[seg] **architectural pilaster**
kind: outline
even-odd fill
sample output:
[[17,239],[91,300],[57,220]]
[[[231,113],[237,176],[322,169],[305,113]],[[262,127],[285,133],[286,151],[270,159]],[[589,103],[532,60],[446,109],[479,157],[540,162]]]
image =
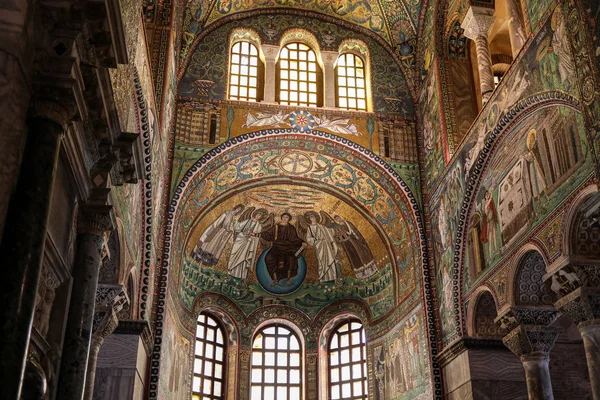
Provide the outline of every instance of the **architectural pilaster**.
[[488,101],[495,87],[491,56],[489,48],[488,35],[495,18],[492,9],[474,6],[471,6],[469,9],[461,26],[464,30],[464,35],[474,41],[476,46],[477,60],[483,104]]
[[122,285],[114,284],[99,284],[96,291],[95,311],[93,319],[92,332],[88,361],[84,400],[93,400],[94,385],[99,351],[106,337],[113,333],[118,324],[118,319],[117,315],[129,301]]
[[324,66],[323,74],[324,76],[324,106],[334,108],[336,107],[335,73],[334,69],[338,56],[338,52],[328,51],[321,51],[321,54]]
[[552,281],[551,289],[560,297],[553,306],[570,319],[578,328],[583,339],[593,396],[594,400],[600,400],[600,266],[592,265],[565,265],[547,277]]
[[0,371],[4,383],[0,387],[0,399],[18,399],[20,394],[41,271],[53,183],[57,165],[61,138],[65,127],[76,112],[73,98],[69,96],[68,83],[57,79],[54,84],[47,86],[36,86],[30,109],[30,116],[27,122],[28,132],[21,168],[16,188],[11,199],[5,224],[5,233],[0,248],[0,258],[6,267],[3,271],[6,284],[0,296],[0,307],[3,311],[4,318],[0,334],[0,346],[3,356]]
[[275,87],[276,79],[275,75],[276,73],[276,58],[278,54],[279,50],[278,46],[262,44],[261,48],[263,53],[265,57],[265,68],[264,91],[264,98],[263,102],[268,103],[275,103],[276,93],[276,85]]
[[513,59],[515,58],[523,47],[526,40],[524,26],[520,10],[521,6],[519,0],[506,0],[505,2],[508,21],[508,27],[511,45]]
[[81,400],[84,392],[90,343],[92,331],[99,270],[102,261],[101,253],[105,238],[105,232],[113,228],[110,214],[111,206],[83,206],[78,219],[78,230],[75,261],[73,268],[73,286],[66,329],[57,394],[58,398],[67,400],[74,399]]
[[553,400],[553,395],[549,369],[549,354],[560,332],[559,328],[551,326],[560,315],[555,309],[543,307],[513,307],[508,309],[496,318],[496,322],[504,329],[510,331],[503,339],[504,345],[522,360],[521,361],[525,371],[529,400]]

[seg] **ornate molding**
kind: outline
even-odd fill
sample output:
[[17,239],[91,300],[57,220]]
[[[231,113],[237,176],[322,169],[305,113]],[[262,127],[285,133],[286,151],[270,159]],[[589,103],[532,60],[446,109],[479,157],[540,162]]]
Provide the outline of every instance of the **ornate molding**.
[[499,339],[479,338],[465,337],[448,346],[438,355],[438,360],[442,369],[449,364],[454,359],[465,351],[471,349],[498,351],[508,351],[508,350],[504,343]]
[[95,306],[97,310],[112,310],[112,312],[117,313],[122,310],[125,304],[129,303],[129,299],[123,285],[115,284],[98,284],[95,300]]
[[600,319],[600,287],[588,287],[584,286],[578,288],[561,298],[555,303],[555,307],[558,309],[576,324],[579,325],[595,320]]
[[504,337],[503,341],[507,348],[523,360],[523,359],[533,355],[540,355],[547,357],[555,342],[560,332],[559,327],[541,326],[537,326],[519,325]]

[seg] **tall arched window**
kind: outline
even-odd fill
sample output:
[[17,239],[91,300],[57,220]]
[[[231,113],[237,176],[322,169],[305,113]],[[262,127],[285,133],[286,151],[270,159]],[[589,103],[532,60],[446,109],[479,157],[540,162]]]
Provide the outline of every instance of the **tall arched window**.
[[230,62],[229,87],[229,100],[256,101],[260,100],[260,93],[259,88],[260,84],[261,68],[261,64],[256,46],[250,42],[242,41],[234,44],[231,49]]
[[329,356],[329,398],[332,400],[339,400],[343,399],[360,400],[368,398],[367,368],[366,357],[366,339],[363,326],[358,320],[343,322],[331,335],[328,348]]
[[336,103],[337,107],[352,110],[358,110],[367,111],[366,93],[365,65],[362,58],[352,53],[347,53],[339,56],[335,67],[336,75]]
[[[225,382],[225,354],[226,352],[224,331],[218,322],[209,315],[203,313],[198,316],[197,324],[192,386],[192,400],[219,399],[224,398]],[[183,362],[183,360],[177,360],[174,362]]]
[[309,106],[317,107],[321,105],[320,97],[321,73],[314,50],[302,43],[289,43],[282,48],[279,55],[278,70],[278,100],[280,104],[286,105]]
[[301,359],[302,351],[299,339],[291,329],[283,325],[273,324],[262,329],[254,337],[252,350],[251,391],[251,400],[300,400],[302,396],[301,386],[302,382],[302,363]]

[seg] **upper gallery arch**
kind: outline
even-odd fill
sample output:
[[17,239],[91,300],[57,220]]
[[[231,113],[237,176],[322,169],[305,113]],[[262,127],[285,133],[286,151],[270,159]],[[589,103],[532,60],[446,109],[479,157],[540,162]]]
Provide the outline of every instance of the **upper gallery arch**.
[[[372,35],[369,31],[353,29],[348,25],[316,18],[309,13],[299,14],[292,10],[276,15],[264,12],[255,12],[220,21],[193,38],[185,33],[183,38],[184,46],[180,56],[178,96],[185,99],[214,100],[226,99],[227,80],[229,57],[228,51],[231,44],[231,35],[244,27],[251,27],[259,36],[255,39],[263,45],[280,46],[284,37],[290,30],[299,29],[309,32],[317,38],[319,51],[338,52],[343,42],[350,38],[363,42],[370,51],[371,65],[378,67],[372,68],[371,83],[374,107],[374,112],[408,115],[414,115],[414,85],[412,69],[412,62],[406,62],[393,47],[379,37]],[[185,42],[189,39],[193,40],[186,49]]]

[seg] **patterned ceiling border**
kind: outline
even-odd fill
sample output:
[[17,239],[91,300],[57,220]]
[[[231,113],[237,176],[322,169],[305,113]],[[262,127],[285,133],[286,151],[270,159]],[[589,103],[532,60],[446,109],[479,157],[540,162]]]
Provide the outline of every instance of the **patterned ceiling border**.
[[475,207],[475,195],[478,191],[492,155],[504,136],[511,132],[515,126],[534,113],[542,109],[554,106],[566,106],[580,112],[580,102],[574,97],[564,92],[550,91],[534,95],[520,101],[516,104],[501,117],[486,141],[485,145],[479,154],[475,165],[470,171],[460,213],[454,250],[453,283],[452,289],[453,293],[453,305],[455,317],[456,331],[454,335],[448,339],[444,346],[452,342],[466,333],[465,326],[466,321],[461,312],[460,301],[461,296],[460,289],[463,283],[464,254],[466,250],[468,224]]
[[[179,82],[182,79],[200,41],[205,37],[218,28],[230,22],[241,20],[261,15],[289,15],[302,16],[336,24],[345,28],[352,30],[369,37],[381,46],[388,52],[397,63],[414,101],[418,99],[418,86],[416,70],[414,63],[407,62],[414,65],[408,65],[403,60],[407,61],[416,57],[416,50],[409,56],[401,58],[396,53],[391,45],[381,37],[370,30],[337,18],[311,11],[288,9],[259,9],[261,10],[248,11],[242,12],[228,16],[218,20],[210,25],[203,28],[203,31],[194,38],[184,59],[179,58],[178,70],[176,75]],[[177,29],[180,37],[183,30],[183,19],[177,23]],[[179,48],[177,52],[182,51]]]
[[141,229],[143,233],[140,241],[143,254],[143,265],[140,276],[142,281],[140,286],[141,300],[139,304],[139,310],[141,319],[149,319],[149,314],[147,313],[150,270],[151,266],[152,230],[152,184],[151,180],[152,172],[151,140],[150,133],[150,124],[148,118],[148,109],[144,97],[139,75],[137,69],[133,66],[133,73],[135,93],[135,103],[138,113],[138,122],[142,137],[144,170],[143,191],[143,195],[141,207],[143,216]]
[[434,389],[434,398],[442,400],[441,373],[437,359],[438,350],[435,323],[435,312],[432,306],[432,286],[427,255],[427,244],[423,218],[419,207],[418,202],[408,186],[397,172],[380,157],[352,141],[327,133],[310,130],[304,133],[300,133],[292,129],[270,129],[239,136],[219,145],[208,152],[203,156],[188,170],[176,189],[169,207],[165,228],[163,256],[159,273],[156,278],[157,284],[157,303],[155,319],[155,338],[154,347],[151,357],[149,399],[158,399],[158,385],[162,344],[163,324],[166,308],[166,295],[172,243],[174,228],[173,223],[179,202],[192,177],[200,171],[205,165],[222,153],[238,146],[247,145],[256,138],[275,136],[285,134],[316,136],[326,139],[334,145],[342,145],[360,153],[378,166],[397,184],[397,188],[412,207],[412,216],[418,232],[421,261],[421,268],[422,287],[421,298],[427,314],[427,324],[429,351]]

